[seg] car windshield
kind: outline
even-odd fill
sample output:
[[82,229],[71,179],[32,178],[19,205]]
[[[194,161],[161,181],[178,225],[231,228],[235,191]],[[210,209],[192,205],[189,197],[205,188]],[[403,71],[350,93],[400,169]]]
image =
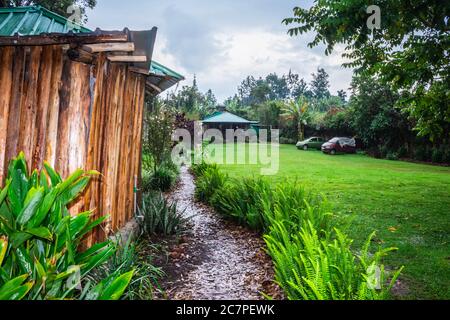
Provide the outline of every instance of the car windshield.
[[333,139],[329,141],[332,143],[337,143],[339,140],[339,138],[333,138]]

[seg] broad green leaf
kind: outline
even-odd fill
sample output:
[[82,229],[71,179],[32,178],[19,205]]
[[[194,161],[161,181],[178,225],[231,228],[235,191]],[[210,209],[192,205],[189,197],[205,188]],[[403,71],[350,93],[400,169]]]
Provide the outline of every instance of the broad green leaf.
[[38,226],[44,221],[52,207],[56,199],[58,192],[57,188],[53,188],[48,194],[46,194],[38,211],[30,220],[27,226],[32,228]]
[[44,187],[45,191],[48,192],[50,186],[49,186],[47,177],[45,173],[43,172],[45,171],[41,171],[40,174],[40,186]]
[[48,229],[45,227],[38,227],[40,228],[35,228],[27,229],[25,232],[44,239],[51,241],[53,240],[53,236],[49,229]]
[[0,222],[4,224],[3,227],[5,227],[6,226],[9,230],[14,229],[14,224],[15,220],[13,215],[6,204],[7,203],[4,203],[0,205]]
[[120,276],[116,279],[108,286],[104,288],[99,300],[119,300],[128,286],[133,276],[134,272],[134,270]]
[[17,259],[17,261],[20,267],[23,271],[25,273],[27,273],[31,275],[33,271],[33,261],[25,248],[20,247],[15,250],[15,255]]
[[84,177],[75,182],[62,193],[61,192],[61,197],[63,200],[63,204],[66,205],[70,203],[75,199],[82,193],[89,183],[90,179],[89,177]]
[[0,300],[21,300],[29,291],[32,287],[33,283],[28,283],[24,285],[23,284],[27,279],[29,275],[27,274],[13,279],[4,284],[0,289]]
[[32,238],[32,234],[30,234],[26,232],[14,232],[10,237],[11,246],[15,249],[19,248],[21,245],[27,241]]
[[4,236],[1,236],[0,239],[0,267],[1,267],[7,251],[8,247],[8,238]]
[[8,193],[8,189],[11,182],[10,180],[7,180],[5,186],[0,193],[0,205],[2,204],[6,197]]
[[39,277],[40,278],[42,282],[44,282],[47,275],[47,274],[44,267],[39,261],[40,260],[36,259],[34,261],[35,268]]
[[84,252],[76,256],[76,263],[79,264],[87,262],[84,260],[88,258],[92,255],[93,255],[99,251],[111,245],[111,243],[110,241],[106,241],[104,242],[95,244]]
[[29,189],[32,188],[38,188],[39,186],[39,174],[37,170],[34,170],[29,179]]
[[83,175],[84,171],[82,169],[78,169],[70,175],[66,180],[62,182],[57,186],[59,193],[60,194],[64,193],[70,186],[74,183]]
[[96,227],[101,224],[110,217],[108,216],[103,216],[89,223],[83,230],[79,235],[81,237],[85,235],[95,228]]
[[70,224],[70,234],[73,240],[88,224],[89,224],[91,212],[87,211],[79,214],[71,219]]
[[60,176],[51,166],[48,162],[44,162],[44,166],[46,171],[49,176],[53,187],[57,186],[58,184],[62,182],[62,180]]
[[33,188],[31,188],[26,197],[25,204],[25,205],[20,213],[17,218],[17,222],[21,225],[25,225],[36,213],[39,208],[39,207],[42,202],[44,194],[44,189],[42,188],[37,189]]
[[8,200],[13,214],[16,218],[22,210],[23,206],[23,202],[27,194],[28,190],[28,181],[24,173],[19,169],[17,170],[13,169],[10,175],[11,182],[7,192],[8,192]]

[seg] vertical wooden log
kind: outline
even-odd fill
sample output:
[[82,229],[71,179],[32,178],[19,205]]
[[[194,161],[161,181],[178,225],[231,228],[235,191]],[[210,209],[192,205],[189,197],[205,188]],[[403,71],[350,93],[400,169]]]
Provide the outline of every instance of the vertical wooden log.
[[39,72],[41,59],[42,47],[36,46],[31,48],[29,58],[26,62],[24,84],[21,105],[21,110],[19,144],[19,151],[24,151],[28,164],[28,170],[32,169],[31,161],[33,152],[34,136],[36,129],[37,101],[37,95]]
[[[89,170],[97,170],[102,174],[102,155],[101,151],[102,145],[102,137],[104,126],[104,117],[105,115],[103,102],[105,98],[105,90],[103,90],[105,85],[106,71],[105,65],[106,59],[104,54],[99,54],[94,70],[92,72],[92,80],[94,81],[93,90],[93,100],[91,112],[91,117],[89,129],[89,140],[86,164],[86,168]],[[100,198],[101,184],[102,176],[99,176],[92,179],[84,198],[85,204],[85,208],[88,210],[94,211],[94,217],[99,218],[102,214]],[[98,240],[99,234],[96,230],[89,235],[87,242],[88,247]]]
[[49,104],[52,84],[53,86],[52,80],[53,58],[53,48],[50,46],[44,46],[42,53],[42,61],[40,67],[39,74],[37,98],[36,130],[34,138],[34,149],[32,161],[32,167],[41,170],[45,155],[46,140],[47,132],[47,126],[49,115]]
[[[135,158],[135,175],[137,178],[138,183],[137,187],[139,191],[141,189],[142,179],[141,173],[142,171],[142,144],[143,122],[144,105],[145,97],[145,76],[141,75],[138,75],[139,80],[138,81],[138,87],[137,112],[138,115],[136,123],[136,133],[135,137],[136,145],[136,150],[137,154]],[[142,199],[141,198],[141,193],[138,191],[137,198],[138,203],[140,203]]]
[[0,187],[2,187],[6,177],[7,173],[5,169],[9,160],[10,159],[6,159],[6,148],[7,140],[8,122],[11,98],[13,77],[13,61],[14,47],[0,47],[0,118]]
[[61,46],[53,46],[53,60],[50,80],[51,84],[49,96],[48,117],[46,135],[45,160],[49,162],[54,168],[56,163],[56,154],[58,134],[58,126],[60,103],[60,99],[59,94],[62,82],[61,80],[63,68],[63,52]]
[[102,236],[108,236],[112,230],[112,221],[111,212],[112,206],[111,201],[111,197],[113,190],[111,190],[112,186],[111,178],[114,164],[113,152],[110,151],[113,147],[114,143],[113,135],[115,123],[115,108],[113,107],[115,90],[117,80],[117,65],[108,63],[107,65],[108,75],[105,87],[103,89],[107,94],[104,100],[104,108],[105,116],[104,123],[105,129],[102,137],[103,141],[102,154],[103,154],[102,161],[102,172],[104,175],[102,180],[101,203],[102,211],[103,215],[109,215],[109,218],[105,222]]
[[121,138],[121,144],[120,142],[121,149],[119,163],[120,162],[118,184],[121,189],[118,198],[117,212],[119,216],[118,227],[123,227],[130,218],[128,202],[130,198],[130,194],[133,190],[130,190],[130,180],[132,180],[132,175],[129,169],[130,167],[130,151],[132,147],[131,144],[132,122],[131,122],[134,111],[134,106],[132,105],[133,91],[132,93],[134,76],[127,69],[126,74],[127,74],[125,84],[124,82],[122,107],[123,111],[123,118]]
[[121,144],[121,139],[123,123],[123,115],[124,111],[123,104],[123,90],[126,79],[125,65],[119,65],[116,84],[114,92],[113,106],[115,109],[115,124],[113,134],[114,144],[110,150],[113,160],[113,164],[111,174],[110,194],[112,199],[111,204],[112,226],[112,230],[115,231],[120,227],[121,216],[125,213],[118,211],[118,204],[119,194],[123,191],[123,186],[119,184],[120,158],[120,154],[124,148]]
[[21,98],[23,94],[23,88],[25,72],[26,48],[24,47],[14,47],[13,71],[11,99],[8,120],[8,124],[6,140],[5,164],[4,168],[7,168],[9,160],[17,156],[19,152],[18,147],[21,117]]
[[56,169],[62,177],[66,177],[69,173],[69,141],[70,109],[72,90],[71,86],[72,78],[77,77],[74,73],[73,62],[65,58],[64,62],[61,81],[61,86],[59,92],[60,101],[59,108],[59,112],[57,130],[56,152],[55,167]]
[[134,172],[133,159],[134,149],[133,140],[134,116],[136,112],[135,94],[137,79],[136,81],[136,76],[132,73],[130,73],[130,79],[127,86],[127,92],[128,104],[131,112],[129,115],[127,126],[127,152],[126,156],[127,160],[126,172],[125,173],[127,178],[126,183],[126,188],[127,192],[126,197],[125,209],[127,213],[127,220],[132,219],[135,213],[134,210]]

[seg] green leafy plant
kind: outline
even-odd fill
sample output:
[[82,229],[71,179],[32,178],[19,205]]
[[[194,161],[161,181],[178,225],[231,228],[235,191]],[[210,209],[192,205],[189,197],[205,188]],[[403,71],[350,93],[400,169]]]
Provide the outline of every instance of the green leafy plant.
[[139,248],[140,242],[137,242],[130,236],[127,241],[123,242],[120,238],[115,239],[114,243],[115,253],[103,264],[99,267],[95,269],[89,277],[92,282],[97,282],[101,279],[104,279],[113,274],[118,275],[126,273],[134,270],[134,274],[132,279],[123,294],[123,299],[134,300],[150,300],[153,296],[153,289],[159,279],[163,274],[161,270],[153,265],[149,255],[141,256],[139,253]]
[[401,271],[400,269],[393,273],[390,283],[386,284],[388,274],[381,263],[381,258],[394,248],[379,250],[372,255],[369,254],[369,247],[374,234],[371,235],[357,257],[351,249],[352,241],[344,234],[335,228],[332,236],[328,231],[321,238],[320,233],[308,220],[298,233],[291,234],[282,222],[274,222],[270,232],[265,238],[269,253],[272,257],[274,262],[277,281],[285,291],[289,299],[312,300],[373,300],[386,299]]
[[143,203],[139,211],[138,221],[143,232],[148,235],[161,234],[166,236],[181,233],[187,221],[182,212],[178,211],[176,202],[171,203],[167,200],[165,198],[161,192],[153,192],[148,194],[144,195]]
[[44,170],[40,172],[36,170],[29,174],[23,152],[17,158],[10,162],[5,186],[0,192],[0,235],[1,239],[0,270],[0,299],[72,299],[79,298],[82,286],[85,295],[96,299],[119,299],[122,293],[122,288],[127,286],[133,274],[133,270],[123,275],[112,276],[98,284],[85,283],[87,275],[110,258],[115,252],[111,240],[97,244],[86,250],[80,250],[83,239],[92,230],[103,222],[106,216],[92,221],[92,212],[84,212],[72,217],[67,208],[83,191],[88,185],[91,177],[99,173],[94,171],[77,170],[64,181],[46,162]]
[[217,166],[210,166],[205,169],[201,174],[201,176],[197,178],[196,184],[195,197],[199,200],[208,203],[217,191],[221,189],[224,185],[227,179],[227,176],[220,172]]

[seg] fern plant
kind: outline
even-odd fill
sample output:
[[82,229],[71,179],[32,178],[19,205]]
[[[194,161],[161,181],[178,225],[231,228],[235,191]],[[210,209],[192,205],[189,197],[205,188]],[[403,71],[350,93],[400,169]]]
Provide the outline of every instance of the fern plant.
[[[327,233],[324,238],[320,236],[321,232],[316,229],[312,223],[308,221],[297,234],[291,234],[283,223],[275,222],[269,234],[265,237],[269,253],[274,261],[276,276],[276,280],[285,291],[289,299],[314,300],[372,300],[385,299],[402,270],[400,269],[393,274],[390,283],[386,285],[387,273],[381,263],[381,258],[394,248],[379,250],[373,255],[369,255],[369,245],[374,234],[369,237],[359,257],[355,256],[351,249],[352,242],[348,237],[338,230],[334,228],[334,236]],[[377,283],[380,287],[370,286],[370,279],[373,275],[368,272],[379,267]]]

